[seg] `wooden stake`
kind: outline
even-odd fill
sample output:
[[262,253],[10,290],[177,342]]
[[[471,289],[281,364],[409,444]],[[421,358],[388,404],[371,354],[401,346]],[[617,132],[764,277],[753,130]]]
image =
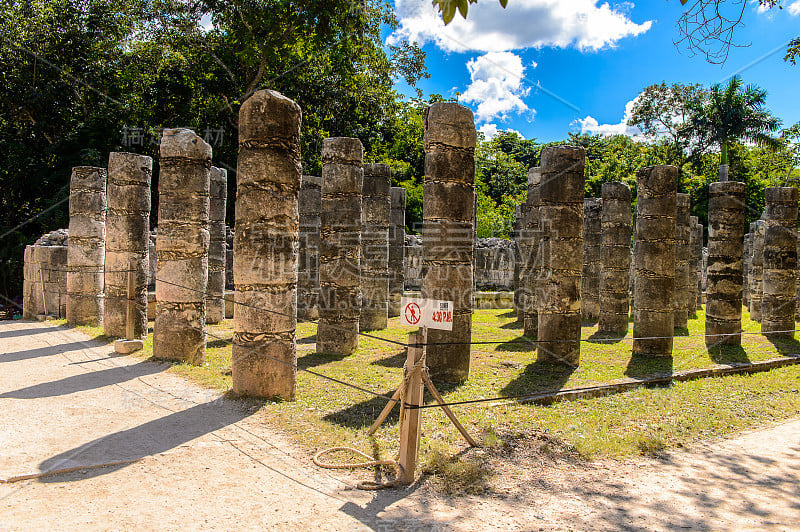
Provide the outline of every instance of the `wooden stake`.
[[393,400],[388,402],[376,420],[373,424],[368,431],[368,435],[373,435],[375,432],[385,420],[388,416],[397,402],[401,395],[402,391],[402,384],[395,392],[392,397]]
[[414,481],[420,437],[420,430],[421,410],[413,407],[420,407],[423,398],[424,388],[421,369],[416,366],[423,356],[423,350],[422,345],[425,341],[425,334],[423,330],[420,334],[410,334],[406,366],[409,372],[405,396],[401,408],[405,409],[401,414],[400,441],[400,449],[398,461],[402,468],[402,475],[399,481],[408,485]]
[[135,282],[136,262],[133,258],[129,262],[129,269],[127,273],[127,296],[126,319],[126,340],[133,340],[135,332],[134,322],[135,306],[135,293],[136,287]]

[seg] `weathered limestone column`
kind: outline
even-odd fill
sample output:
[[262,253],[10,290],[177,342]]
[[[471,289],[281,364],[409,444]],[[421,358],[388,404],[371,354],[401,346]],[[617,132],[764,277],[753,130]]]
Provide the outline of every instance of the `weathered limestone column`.
[[388,323],[389,273],[388,265],[389,257],[390,197],[390,167],[385,164],[364,164],[363,169],[361,248],[361,281],[362,303],[359,324],[359,329],[363,331],[385,329]]
[[765,216],[766,228],[764,240],[763,265],[763,287],[761,332],[775,337],[794,338],[796,301],[798,192],[796,187],[770,187],[765,190]]
[[152,158],[132,153],[112,152],[109,156],[108,171],[106,233],[106,246],[104,272],[105,296],[103,326],[107,336],[125,337],[126,333],[127,291],[127,274],[132,260],[135,264],[135,302],[134,335],[137,339],[147,337],[147,286],[149,271],[149,223],[151,203],[150,189],[152,172]]
[[320,295],[319,318],[316,346],[319,353],[342,355],[352,354],[358,348],[360,312],[362,300],[360,286],[361,222],[363,177],[363,146],[357,138],[326,138],[322,145],[321,232],[319,266]]
[[476,132],[472,113],[467,107],[454,103],[433,103],[425,112],[424,126],[425,174],[423,212],[423,266],[422,297],[454,302],[452,331],[430,330],[428,334],[427,360],[432,378],[440,381],[461,382],[467,379],[469,373],[472,312],[475,200],[474,184]]
[[303,175],[299,197],[299,235],[300,241],[299,250],[297,314],[300,320],[313,320],[319,317],[318,309],[320,291],[319,280],[320,217],[321,207],[321,178],[317,176]]
[[600,313],[600,303],[599,292],[602,261],[602,235],[601,228],[602,206],[602,198],[584,198],[583,241],[583,264],[581,284],[581,307],[582,321],[598,321]]
[[206,323],[213,324],[221,323],[225,317],[225,305],[224,296],[226,272],[226,227],[225,222],[227,198],[227,170],[211,166],[210,174],[209,215],[208,281],[206,295]]
[[157,275],[156,280],[156,316],[154,321],[153,354],[155,358],[177,360],[201,366],[205,359],[206,345],[206,312],[205,301],[208,279],[210,176],[212,148],[192,131],[187,129],[164,129],[160,145],[159,174],[158,230],[156,240]]
[[696,247],[695,251],[696,255],[697,267],[694,280],[695,288],[694,314],[696,315],[696,311],[702,309],[703,285],[703,280],[705,269],[704,264],[703,241],[704,229],[702,223],[697,223],[695,226],[696,238]]
[[400,316],[400,304],[405,286],[405,233],[406,189],[402,187],[392,187],[390,192],[391,196],[391,215],[389,257],[389,317]]
[[73,168],[70,185],[69,214],[69,231],[67,279],[66,314],[69,325],[83,325],[96,326],[102,324],[104,303],[104,272],[106,229],[106,202],[107,171],[103,168],[82,166]]
[[260,90],[245,101],[239,110],[239,153],[237,167],[237,192],[235,214],[234,258],[233,268],[236,293],[232,363],[233,390],[238,394],[294,400],[296,386],[296,359],[297,258],[299,217],[298,201],[301,178],[300,131],[301,109],[294,101],[273,90]]
[[[796,294],[795,299],[796,303],[795,308],[795,321],[800,321],[800,267],[797,268],[796,289]],[[797,247],[798,261],[800,261],[800,236],[797,239]]]
[[581,147],[571,146],[545,147],[541,156],[541,172],[539,220],[540,236],[540,273],[537,287],[538,331],[537,361],[577,366],[580,358],[581,306],[580,290],[581,284],[583,244],[583,214],[585,150]]
[[540,190],[541,180],[541,167],[531,167],[528,173],[527,197],[521,212],[523,222],[520,228],[520,248],[522,256],[520,279],[522,287],[522,309],[523,335],[529,338],[537,338],[538,332],[537,286],[541,263],[539,248],[540,242],[539,213],[541,202]]
[[623,336],[627,334],[629,319],[629,291],[631,224],[631,190],[625,183],[616,182],[603,183],[601,191],[602,197],[602,262],[600,282],[600,300],[599,331]]
[[513,284],[514,288],[513,303],[514,311],[517,315],[518,321],[522,321],[522,289],[521,282],[522,258],[520,236],[520,232],[522,224],[522,205],[515,206],[515,221],[513,237],[514,263]]
[[745,218],[745,200],[746,184],[727,180],[726,182],[712,182],[709,187],[709,203],[708,207],[709,227],[705,330],[705,341],[707,346],[724,345],[741,345],[742,270]]
[[751,320],[759,322],[762,320],[763,268],[764,239],[766,230],[766,224],[762,219],[755,222],[751,223],[751,231],[753,235],[753,243],[750,273],[750,292],[749,290],[750,304],[749,308]]
[[690,198],[689,194],[677,193],[676,198],[677,205],[676,216],[676,231],[675,272],[674,305],[675,314],[674,327],[679,328],[687,328],[688,322],[689,261],[690,255],[689,245],[690,241]]
[[672,356],[674,319],[675,252],[678,170],[673,166],[661,165],[642,168],[637,172],[637,204],[635,232],[635,261],[636,277],[634,301],[633,356],[668,357]]
[[750,274],[752,259],[752,253],[753,233],[748,233],[744,235],[743,266],[743,304],[749,311],[750,293]]
[[696,317],[697,304],[697,300],[699,296],[699,284],[697,281],[700,270],[702,258],[702,253],[698,245],[698,216],[690,216],[689,227],[689,272],[687,292],[687,311],[690,318]]

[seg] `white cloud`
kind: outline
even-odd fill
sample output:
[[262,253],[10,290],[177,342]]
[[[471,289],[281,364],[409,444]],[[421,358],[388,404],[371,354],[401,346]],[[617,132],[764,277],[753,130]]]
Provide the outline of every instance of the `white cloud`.
[[621,121],[615,124],[600,124],[596,119],[591,116],[576,120],[576,124],[580,126],[582,133],[597,134],[605,136],[610,136],[623,134],[638,139],[643,139],[641,131],[636,127],[628,126],[627,123],[636,100],[636,98],[626,103],[624,115]]
[[796,16],[800,15],[800,0],[797,0],[788,6],[788,10],[791,15],[795,15]]
[[492,123],[487,123],[477,129],[484,134],[486,140],[490,140],[498,134],[502,132],[512,132],[518,134],[521,138],[525,137],[518,131],[510,128],[508,129],[499,129],[496,124]]
[[525,70],[520,57],[510,52],[492,52],[468,61],[467,66],[472,81],[464,93],[460,95],[459,100],[465,103],[477,104],[476,117],[479,122],[487,122],[496,118],[506,120],[510,112],[523,112],[529,109],[522,99],[530,90],[523,88],[523,78]]
[[629,4],[615,8],[606,3],[598,4],[598,0],[516,0],[508,3],[507,8],[502,8],[496,0],[485,0],[469,6],[469,17],[465,21],[458,13],[449,25],[444,25],[439,14],[429,0],[396,0],[395,6],[400,22],[398,29],[388,38],[388,44],[394,44],[405,39],[423,44],[430,41],[446,51],[465,51],[470,50],[493,52],[550,46],[561,48],[573,46],[581,50],[595,50],[614,45],[622,38],[641,34],[649,30],[653,21],[648,21],[638,24],[629,19],[625,11],[629,10]]

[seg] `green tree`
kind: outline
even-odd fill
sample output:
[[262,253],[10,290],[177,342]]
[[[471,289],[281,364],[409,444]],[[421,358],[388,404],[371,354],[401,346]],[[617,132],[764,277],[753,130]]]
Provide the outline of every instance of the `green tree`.
[[778,147],[780,142],[769,134],[776,131],[780,125],[780,120],[772,115],[764,107],[766,100],[766,91],[753,85],[744,86],[740,76],[733,76],[725,87],[718,84],[713,85],[702,103],[695,103],[695,110],[691,125],[708,145],[717,145],[720,149],[720,181],[726,181],[728,174],[728,150],[732,143],[740,141],[749,141],[761,146]]

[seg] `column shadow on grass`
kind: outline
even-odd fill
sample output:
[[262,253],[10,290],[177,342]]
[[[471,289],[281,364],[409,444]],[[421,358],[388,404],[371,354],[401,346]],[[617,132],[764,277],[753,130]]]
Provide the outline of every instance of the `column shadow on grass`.
[[556,392],[562,389],[577,368],[537,361],[528,365],[518,377],[507,384],[501,391],[501,395],[510,396],[528,394]]
[[500,326],[500,329],[523,329],[525,324],[521,321],[513,321]]
[[800,341],[794,338],[784,338],[767,335],[766,337],[770,343],[772,343],[781,356],[787,357],[791,356],[796,357],[800,357]]
[[306,369],[326,364],[332,362],[340,361],[347,357],[347,355],[343,355],[319,353],[314,352],[305,355],[297,359],[297,365],[298,369]]
[[390,356],[382,358],[371,363],[383,367],[399,368],[403,367],[407,359],[407,353],[406,349],[404,349]]
[[624,338],[625,334],[619,334],[608,332],[595,331],[592,335],[587,338],[587,342],[591,343],[602,344],[612,344],[621,342]]
[[516,352],[532,352],[536,350],[536,340],[527,337],[523,335],[521,335],[516,338],[505,342],[500,342],[495,350],[497,351]]
[[624,373],[626,377],[636,378],[671,377],[673,373],[673,357],[656,357],[632,356]]
[[[352,405],[343,409],[323,415],[323,420],[345,427],[356,429],[369,427],[375,420],[386,405],[388,401],[382,397],[373,397],[369,399]],[[384,425],[397,423],[399,419],[400,406],[396,404],[384,422]],[[390,397],[395,393],[395,389],[383,391],[384,396]]]
[[717,345],[715,346],[708,347],[709,356],[714,363],[721,364],[744,363],[749,363],[751,362],[744,348],[740,346],[728,345]]

